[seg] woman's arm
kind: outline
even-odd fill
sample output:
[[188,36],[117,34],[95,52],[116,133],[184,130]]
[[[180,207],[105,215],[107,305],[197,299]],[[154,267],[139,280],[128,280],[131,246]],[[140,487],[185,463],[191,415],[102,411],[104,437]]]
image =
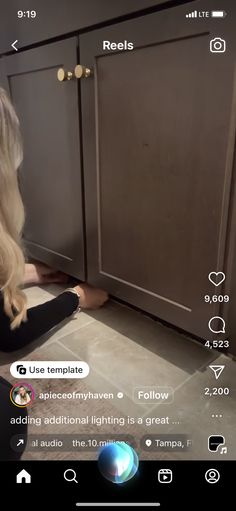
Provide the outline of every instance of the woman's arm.
[[27,321],[21,323],[20,327],[13,330],[10,329],[10,318],[5,314],[3,306],[3,297],[0,298],[0,350],[6,352],[10,352],[21,348],[46,333],[76,311],[79,304],[79,299],[77,295],[69,291],[65,291],[57,297],[43,304],[28,309],[27,314]]
[[96,309],[104,305],[108,298],[108,293],[98,288],[94,288],[84,283],[74,287],[75,292],[66,290],[55,298],[45,303],[31,308],[27,310],[27,321],[22,323],[17,329],[11,331],[9,317],[5,314],[2,295],[0,293],[0,351],[10,352],[21,348],[49,331],[75,312],[79,305],[84,309]]

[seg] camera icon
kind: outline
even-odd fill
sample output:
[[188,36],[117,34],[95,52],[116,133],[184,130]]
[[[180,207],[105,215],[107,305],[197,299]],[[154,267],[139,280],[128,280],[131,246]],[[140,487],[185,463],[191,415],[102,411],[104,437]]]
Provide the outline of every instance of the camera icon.
[[26,368],[22,365],[17,365],[16,370],[17,368],[17,370],[20,375],[25,375],[26,373]]
[[213,38],[215,39],[210,40],[210,52],[215,53],[224,53],[226,50],[226,41],[223,39],[219,37]]

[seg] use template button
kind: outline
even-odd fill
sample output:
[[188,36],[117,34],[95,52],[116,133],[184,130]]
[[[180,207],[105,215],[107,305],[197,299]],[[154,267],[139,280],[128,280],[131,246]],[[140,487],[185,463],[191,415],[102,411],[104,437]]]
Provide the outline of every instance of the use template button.
[[18,361],[11,364],[10,371],[11,375],[16,378],[22,378],[26,379],[33,378],[49,378],[47,379],[56,378],[84,378],[88,376],[89,372],[89,367],[86,362],[76,361]]

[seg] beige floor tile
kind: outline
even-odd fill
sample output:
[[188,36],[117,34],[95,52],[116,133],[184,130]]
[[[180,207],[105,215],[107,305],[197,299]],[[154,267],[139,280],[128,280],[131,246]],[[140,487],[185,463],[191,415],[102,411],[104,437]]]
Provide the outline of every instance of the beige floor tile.
[[[233,437],[236,419],[236,389],[231,390],[230,396],[207,398],[204,394],[204,387],[232,387],[235,377],[235,362],[223,355],[205,349],[202,345],[148,317],[113,301],[109,301],[104,308],[97,311],[88,311],[80,313],[77,318],[62,323],[59,327],[20,351],[0,356],[0,374],[11,382],[15,383],[9,372],[9,364],[16,360],[84,360],[90,365],[90,373],[86,380],[31,380],[38,394],[41,390],[70,392],[74,390],[82,392],[109,392],[114,394],[114,399],[107,401],[82,402],[76,403],[72,401],[37,401],[29,412],[31,416],[90,414],[142,417],[144,422],[142,427],[135,425],[126,429],[140,439],[144,433],[186,433],[193,438],[193,449],[187,453],[158,453],[158,459],[222,459],[222,455],[209,453],[207,449],[207,437],[211,434],[225,434],[228,451],[227,458],[232,459],[236,455]],[[168,385],[175,389],[174,403],[170,405],[137,404],[133,400],[133,391],[136,386],[159,386]],[[30,307],[46,301],[56,296],[67,286],[50,285],[44,288],[33,286],[26,289]],[[170,424],[166,426],[145,426],[145,419],[168,416]],[[86,453],[69,455],[58,453],[57,459],[94,459],[94,454]],[[214,380],[214,375],[208,367],[210,363],[226,365],[225,369],[218,381]],[[155,459],[157,454],[144,451],[140,453],[142,459]],[[48,453],[38,453],[35,459],[46,459]],[[120,391],[124,393],[124,398],[118,399],[116,394]],[[222,414],[223,418],[213,419],[212,414]],[[58,427],[56,432],[65,432],[64,427]],[[56,456],[52,453],[48,459],[52,459]],[[42,432],[49,432],[46,427]],[[67,431],[74,431],[73,427]],[[31,459],[30,452],[27,459]]]
[[119,333],[154,354],[158,355],[189,374],[193,374],[196,370],[209,360],[211,360],[215,355],[208,351],[198,342],[194,341],[186,336],[173,330],[150,318],[141,313],[119,304],[115,302],[110,301],[109,306],[96,311],[88,311],[88,315],[92,317],[97,321],[110,328],[118,334]]
[[24,291],[27,297],[28,301],[28,307],[32,307],[51,299],[55,297],[54,296],[47,287],[43,288],[42,288],[38,286],[29,286],[24,289]]
[[[209,435],[224,435],[226,440],[226,444],[228,448],[227,459],[235,459],[236,453],[236,449],[233,432],[235,428],[236,420],[236,388],[231,386],[235,376],[235,362],[228,357],[222,355],[214,360],[214,365],[225,365],[225,369],[218,380],[216,380],[212,371],[207,366],[204,371],[200,371],[191,377],[176,391],[173,405],[159,405],[154,407],[152,411],[147,413],[144,417],[155,417],[164,416],[165,413],[171,415],[171,423],[165,432],[172,433],[187,433],[193,440],[193,446],[189,454],[180,455],[176,455],[176,458],[193,459],[224,459],[224,455],[208,452],[207,441]],[[223,396],[207,397],[204,392],[206,387],[211,389],[214,387],[230,388],[230,396]],[[152,426],[147,430],[151,433],[155,433],[157,430],[156,426]],[[212,415],[222,415],[223,417],[213,418]],[[172,423],[179,420],[180,424],[172,424]]]
[[[103,393],[101,392],[113,393],[115,397],[114,400],[114,406],[121,412],[126,415],[137,416],[141,416],[147,412],[150,407],[146,406],[142,404],[138,404],[133,400],[131,396],[124,392],[124,390],[122,387],[118,387],[116,381],[114,385],[107,377],[106,372],[101,372],[97,369],[90,369],[90,373],[86,379],[86,383],[90,386],[93,391]],[[70,357],[70,353],[74,355],[67,347],[62,345],[68,352],[68,357]],[[124,397],[122,398],[117,397],[117,394],[122,391]]]
[[[192,374],[201,367],[206,365],[216,356],[196,343],[173,332],[148,318],[138,318],[131,334],[131,322],[127,315],[127,310],[121,312],[121,322],[120,330],[126,331],[126,335],[117,333],[117,329],[112,328],[112,317],[116,317],[116,309],[105,312],[109,319],[106,324],[97,320],[79,331],[60,339],[61,343],[88,363],[93,371],[104,375],[112,384],[132,398],[134,388],[138,386],[159,385],[168,385],[175,388],[181,384]],[[183,360],[180,359],[183,352]],[[105,316],[103,311],[103,321]],[[173,357],[169,354],[173,352]],[[144,324],[142,329],[142,320]]]

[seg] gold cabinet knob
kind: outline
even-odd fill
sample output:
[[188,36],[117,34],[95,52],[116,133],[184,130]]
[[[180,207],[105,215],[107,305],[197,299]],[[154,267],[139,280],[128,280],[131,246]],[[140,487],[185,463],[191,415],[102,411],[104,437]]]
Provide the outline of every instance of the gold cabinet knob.
[[69,71],[67,71],[63,68],[59,68],[57,72],[57,77],[60,82],[70,80],[73,78],[73,73]]
[[92,75],[92,70],[86,67],[79,64],[75,66],[74,73],[74,74],[77,79],[83,78],[87,78]]

